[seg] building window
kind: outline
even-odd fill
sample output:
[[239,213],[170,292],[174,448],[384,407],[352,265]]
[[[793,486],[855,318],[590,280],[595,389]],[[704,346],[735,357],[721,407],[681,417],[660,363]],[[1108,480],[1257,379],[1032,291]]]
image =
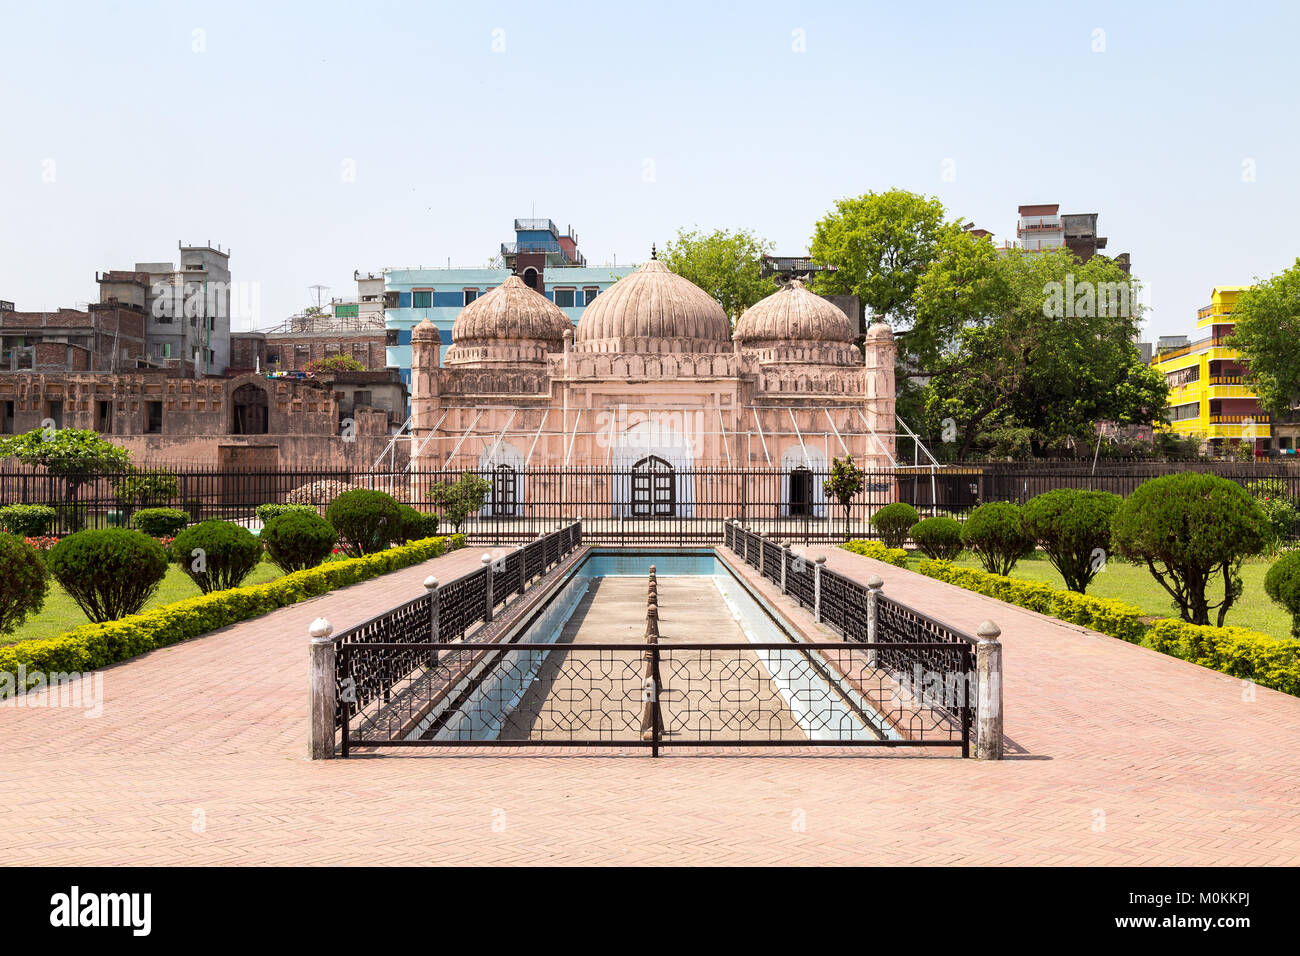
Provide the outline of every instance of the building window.
[[161,344],[161,357],[169,359],[172,357],[172,348],[171,343],[165,342]]
[[412,291],[412,308],[430,308],[432,305],[432,290]]
[[353,393],[353,404],[354,408],[363,407],[373,407],[372,391],[368,390],[358,390]]
[[463,305],[468,305],[476,300],[479,294],[478,289],[465,289],[463,292]]
[[96,431],[102,434],[112,433],[112,401],[96,401]]
[[575,289],[555,289],[555,303],[558,307],[565,308],[572,308],[575,304]]
[[148,401],[146,405],[147,420],[146,421],[146,432],[149,434],[158,434],[162,433],[163,405],[161,401]]
[[596,287],[588,287],[584,289],[584,305],[589,305],[592,303],[599,293],[599,289]]

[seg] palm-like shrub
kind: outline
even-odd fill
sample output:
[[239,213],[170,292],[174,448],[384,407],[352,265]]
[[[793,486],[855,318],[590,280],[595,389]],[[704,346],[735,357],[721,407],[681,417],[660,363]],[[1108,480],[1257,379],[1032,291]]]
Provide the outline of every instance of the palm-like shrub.
[[1094,577],[1104,567],[1111,538],[1110,525],[1123,500],[1112,493],[1076,489],[1058,489],[1033,497],[1021,508],[1025,529],[1059,572],[1069,590],[1084,593]]
[[330,556],[338,539],[336,532],[328,522],[313,511],[287,511],[272,518],[261,531],[260,539],[273,563],[286,573],[290,573],[316,567]]
[[870,523],[881,536],[886,548],[902,548],[906,542],[910,529],[919,522],[919,514],[913,506],[904,502],[894,502],[879,509],[870,519]]
[[975,553],[985,569],[991,574],[1009,575],[1018,560],[1033,551],[1034,541],[1025,528],[1020,507],[1011,502],[990,502],[976,507],[962,526],[961,541],[965,547]]
[[234,523],[217,519],[211,519],[190,527],[180,533],[172,542],[171,557],[204,594],[236,587],[252,572],[262,557],[262,544],[248,529]]
[[30,616],[42,609],[49,587],[49,576],[45,563],[37,550],[14,535],[0,534],[0,593],[0,634],[11,633]]
[[[1144,564],[1170,595],[1183,620],[1193,624],[1210,624],[1210,611],[1217,609],[1217,624],[1222,627],[1228,610],[1243,591],[1239,570],[1244,557],[1261,553],[1268,544],[1269,525],[1259,504],[1237,483],[1211,474],[1185,473],[1160,476],[1143,483],[1121,504],[1112,524],[1112,541],[1116,551],[1128,559]],[[1211,605],[1206,591],[1211,585],[1223,587],[1223,600]]]
[[382,492],[356,488],[338,495],[327,508],[326,518],[338,534],[340,545],[351,558],[385,550],[401,536],[401,515],[398,503],[392,496]]
[[931,559],[952,561],[959,557],[964,549],[961,539],[961,524],[950,517],[937,516],[924,519],[912,526],[910,530],[910,536],[922,553]]
[[167,556],[158,541],[139,531],[124,529],[83,530],[63,538],[48,552],[47,563],[50,572],[92,621],[101,623],[139,612],[155,593],[167,571]]

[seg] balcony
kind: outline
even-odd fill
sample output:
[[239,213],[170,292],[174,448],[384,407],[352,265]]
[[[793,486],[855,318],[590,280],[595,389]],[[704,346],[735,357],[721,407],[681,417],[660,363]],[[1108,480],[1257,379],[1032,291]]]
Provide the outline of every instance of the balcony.
[[1037,231],[1060,231],[1064,228],[1060,217],[1026,217],[1018,220],[1017,226],[1018,232]]
[[581,266],[586,264],[585,258],[578,253],[575,258],[570,255],[558,241],[536,240],[529,241],[501,243],[500,254],[503,258],[520,254],[542,254],[550,256],[559,255],[565,264]]

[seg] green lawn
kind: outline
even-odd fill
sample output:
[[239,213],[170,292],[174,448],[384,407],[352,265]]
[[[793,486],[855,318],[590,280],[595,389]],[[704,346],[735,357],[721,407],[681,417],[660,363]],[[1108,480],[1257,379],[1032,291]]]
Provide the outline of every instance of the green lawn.
[[[0,635],[0,644],[12,644],[20,641],[53,637],[78,626],[89,622],[87,617],[62,587],[52,579],[43,609],[12,634]],[[146,609],[201,595],[201,590],[174,564],[169,566],[167,573],[156,594],[146,605]],[[262,583],[281,576],[282,572],[272,563],[262,560],[242,584],[247,585]]]
[[[1145,567],[1112,561],[1094,579],[1087,590],[1089,595],[1123,600],[1140,608],[1149,615],[1178,618],[1178,614],[1170,597]],[[1269,599],[1263,590],[1263,579],[1272,562],[1268,559],[1248,560],[1241,569],[1244,591],[1227,614],[1225,625],[1245,627],[1281,638],[1290,638],[1291,617]],[[1016,564],[1011,577],[1047,583],[1064,590],[1064,580],[1044,556],[1039,553]],[[968,553],[954,563],[961,566],[979,568],[979,561]],[[924,557],[912,551],[909,555],[909,566],[914,570]],[[1217,593],[1211,588],[1210,599],[1212,603],[1222,599],[1221,587]],[[1217,612],[1211,611],[1212,624]]]

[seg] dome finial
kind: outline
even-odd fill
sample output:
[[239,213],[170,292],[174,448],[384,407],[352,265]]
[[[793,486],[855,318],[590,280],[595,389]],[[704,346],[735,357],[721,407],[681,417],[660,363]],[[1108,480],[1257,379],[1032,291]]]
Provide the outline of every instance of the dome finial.
[[651,257],[652,260],[657,260],[657,252],[655,243],[652,242],[652,246]]

